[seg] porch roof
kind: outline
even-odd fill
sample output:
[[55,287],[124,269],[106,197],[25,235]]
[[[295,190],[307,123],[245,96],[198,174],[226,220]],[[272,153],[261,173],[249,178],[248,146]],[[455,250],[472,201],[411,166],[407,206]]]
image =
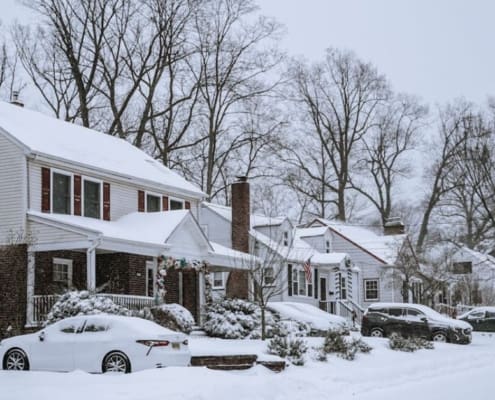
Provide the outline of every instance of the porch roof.
[[[177,210],[165,212],[145,213],[136,212],[128,214],[115,221],[107,221],[79,216],[41,213],[36,211],[28,211],[28,217],[29,221],[51,226],[62,230],[79,233],[85,237],[88,245],[93,241],[98,241],[98,249],[153,256],[157,256],[162,254],[204,260],[216,266],[226,268],[247,269],[252,263],[254,258],[250,255],[221,246],[215,243],[209,242],[189,210]],[[42,251],[48,248],[55,250],[59,244],[63,249],[63,243],[37,242],[33,247]],[[82,247],[79,241],[73,245]]]

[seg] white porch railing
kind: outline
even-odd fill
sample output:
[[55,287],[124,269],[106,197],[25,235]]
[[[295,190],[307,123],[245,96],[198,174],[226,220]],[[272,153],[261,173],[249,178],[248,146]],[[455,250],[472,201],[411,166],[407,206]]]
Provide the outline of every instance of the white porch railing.
[[[143,296],[112,294],[111,294],[99,293],[96,296],[110,298],[114,303],[132,310],[140,310],[146,307],[151,307],[155,305],[155,299],[151,297]],[[33,298],[33,314],[32,321],[34,325],[39,325],[46,320],[47,315],[60,296],[61,295],[35,295]]]

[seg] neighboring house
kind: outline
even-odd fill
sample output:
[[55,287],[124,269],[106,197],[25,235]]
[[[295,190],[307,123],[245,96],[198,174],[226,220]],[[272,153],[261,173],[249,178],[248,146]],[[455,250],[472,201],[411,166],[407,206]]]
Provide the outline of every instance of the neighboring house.
[[197,222],[200,203],[204,196],[201,190],[126,141],[34,112],[15,105],[0,102],[0,283],[2,287],[0,302],[0,329],[9,324],[19,328],[38,325],[59,294],[69,289],[101,289],[120,304],[135,308],[154,304],[157,291],[157,266],[159,262],[177,265],[165,276],[166,301],[184,304],[197,318],[205,297],[204,269],[197,266],[208,265],[210,270],[232,270],[242,254],[209,241]]
[[[338,304],[331,301],[330,297],[335,290],[336,276],[342,276],[341,281],[350,280],[348,300],[357,295],[352,287],[352,283],[357,275],[358,269],[352,265],[348,256],[344,253],[330,251],[325,242],[321,245],[318,241],[318,235],[330,239],[329,228],[323,228],[295,229],[288,217],[268,217],[250,213],[247,225],[242,227],[248,235],[250,253],[258,257],[261,263],[268,261],[266,268],[274,268],[273,272],[266,274],[268,280],[266,286],[276,285],[278,289],[270,301],[286,301],[307,303],[321,308],[327,311],[350,316],[353,306],[342,307]],[[208,234],[209,239],[228,247],[232,247],[232,227],[239,229],[238,225],[233,223],[232,216],[240,214],[235,210],[240,207],[234,196],[232,202],[232,208],[210,203],[202,203],[200,214],[201,225]],[[224,296],[228,293],[224,289],[228,276],[218,274],[213,286],[217,296]],[[309,280],[303,265],[309,261],[311,271],[311,277]],[[275,265],[270,265],[271,259]],[[269,279],[273,275],[276,279]]]
[[490,255],[481,253],[464,246],[455,251],[451,258],[449,269],[450,273],[447,302],[451,305],[461,304],[468,305],[493,305],[495,301],[495,257]]
[[[401,254],[410,254],[412,259],[415,260],[413,249],[407,236],[404,232],[404,226],[399,220],[386,224],[383,234],[379,234],[365,227],[318,218],[305,225],[306,229],[328,229],[324,234],[308,239],[313,245],[330,252],[347,253],[352,263],[357,267],[355,275],[350,276],[345,274],[336,274],[332,292],[331,300],[338,301],[346,300],[352,292],[353,296],[352,302],[359,304],[361,308],[365,308],[374,302],[406,302],[411,300],[413,296],[403,297],[403,274],[397,266]],[[354,285],[358,285],[357,289]]]

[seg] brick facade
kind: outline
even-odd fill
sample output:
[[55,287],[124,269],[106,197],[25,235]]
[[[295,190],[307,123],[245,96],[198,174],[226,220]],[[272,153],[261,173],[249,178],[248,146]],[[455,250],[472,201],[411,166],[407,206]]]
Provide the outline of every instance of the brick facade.
[[86,289],[87,285],[86,256],[86,252],[66,251],[51,251],[49,252],[39,252],[35,253],[35,295],[43,295],[60,294],[67,291],[67,287],[60,283],[53,280],[53,259],[58,258],[72,260],[72,287],[80,291]]
[[97,287],[101,287],[102,285],[106,285],[104,292],[116,294],[124,294],[146,296],[146,261],[153,259],[145,256],[136,255],[125,253],[113,253],[111,254],[97,254],[96,259],[96,283]]
[[27,275],[27,249],[26,245],[18,245],[16,246],[10,246],[0,247],[0,285],[1,289],[0,294],[0,338],[6,333],[6,328],[10,325],[13,329],[10,334],[18,334],[22,332],[26,319],[26,307],[27,291],[26,287]]
[[183,306],[191,312],[191,313],[197,322],[198,320],[199,289],[198,284],[198,272],[191,270],[187,270],[183,272],[182,286],[183,294]]

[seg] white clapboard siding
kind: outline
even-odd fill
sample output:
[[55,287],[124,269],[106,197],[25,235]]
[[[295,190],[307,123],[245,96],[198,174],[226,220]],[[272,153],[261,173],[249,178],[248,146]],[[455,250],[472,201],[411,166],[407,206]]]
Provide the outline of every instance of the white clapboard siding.
[[67,230],[35,222],[29,221],[29,228],[32,233],[36,244],[57,243],[77,241],[83,241],[88,239],[88,236],[77,233]]
[[[110,214],[111,220],[115,220],[127,214],[138,211],[138,190],[150,191],[165,196],[180,198],[177,194],[166,193],[157,188],[145,188],[136,186],[131,183],[127,184],[113,180],[94,172],[90,174],[80,171],[69,164],[65,167],[56,166],[57,168],[71,173],[100,180],[110,184]],[[41,168],[51,166],[34,161],[29,161],[29,179],[30,193],[29,205],[31,210],[41,212]],[[185,199],[190,201],[192,214],[197,218],[198,214],[198,202],[190,199]]]
[[26,159],[21,149],[10,141],[0,132],[0,233],[0,244],[8,244],[9,238],[9,232],[22,233],[25,229],[26,195]]
[[216,213],[212,211],[207,207],[200,207],[200,212],[199,223],[202,228],[206,228],[208,239],[223,246],[230,248],[232,244],[231,239],[231,223]]
[[[363,300],[364,298],[364,279],[379,279],[380,285],[379,302],[388,302],[397,301],[401,300],[393,297],[397,297],[397,293],[393,293],[392,283],[387,275],[387,269],[384,264],[363,250],[333,232],[332,245],[332,251],[347,253],[354,264],[360,268],[360,273],[359,292],[363,293]],[[372,303],[368,302],[363,302],[362,306],[366,307]]]

